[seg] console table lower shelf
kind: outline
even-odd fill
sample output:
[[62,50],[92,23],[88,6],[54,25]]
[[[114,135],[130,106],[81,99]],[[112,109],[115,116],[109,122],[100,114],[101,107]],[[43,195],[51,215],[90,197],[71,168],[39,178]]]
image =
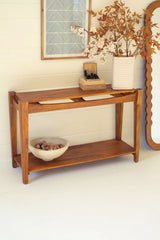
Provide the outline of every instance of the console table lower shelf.
[[[69,147],[69,149],[60,157],[52,161],[47,162],[37,158],[31,153],[29,153],[29,172],[33,172],[40,171],[48,169],[57,168],[61,167],[75,165],[90,162],[96,161],[119,156],[131,154],[134,154],[135,152],[134,148],[129,145],[123,141],[114,139],[112,140],[103,141],[91,143],[79,145]],[[21,168],[21,155],[17,155],[16,157],[15,155],[15,160]]]

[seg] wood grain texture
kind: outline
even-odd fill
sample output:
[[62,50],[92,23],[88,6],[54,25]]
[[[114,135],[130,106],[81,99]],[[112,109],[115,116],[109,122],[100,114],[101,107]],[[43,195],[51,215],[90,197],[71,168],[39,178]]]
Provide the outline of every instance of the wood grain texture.
[[44,0],[41,0],[41,59],[44,60]]
[[14,158],[17,154],[17,112],[15,107],[14,106],[14,100],[15,92],[9,92],[9,106],[10,122],[10,128],[11,142],[11,146],[12,160],[12,164],[13,168],[16,168],[17,167],[17,163],[15,162]]
[[112,104],[128,102],[131,102],[135,100],[136,99],[136,95],[135,93],[124,96],[120,96],[112,98],[103,99],[84,101],[77,101],[72,103],[72,102],[67,103],[49,104],[45,104],[33,103],[29,104],[29,113],[33,113],[50,111],[59,110],[69,109],[78,108],[88,107],[95,106]]
[[116,107],[116,138],[117,140],[121,140],[122,135],[122,131],[123,117],[123,103],[117,103],[115,107]]
[[[156,150],[160,150],[160,144],[155,143],[151,136],[152,118],[152,62],[151,47],[148,39],[146,39],[146,48],[148,55],[147,59],[146,60],[146,140],[149,146],[154,149]],[[149,13],[153,13],[153,12],[155,9],[160,7],[160,1],[155,1],[149,5],[147,9],[149,12]],[[149,14],[146,14],[145,23],[147,25],[148,25],[150,17]],[[152,34],[152,30],[150,25],[149,28],[150,34]]]
[[[81,59],[85,58],[85,59],[89,57],[87,56],[77,56],[73,57],[75,56],[69,57],[70,56],[66,57],[45,57],[44,50],[45,52],[44,47],[45,40],[44,37],[44,28],[45,30],[44,23],[44,15],[45,17],[44,8],[44,0],[41,0],[41,60],[54,60],[71,59]],[[88,13],[88,30],[90,30],[91,20],[91,15],[89,11]],[[92,5],[92,0],[89,0],[89,9],[86,9],[86,11],[89,10],[90,12]],[[88,33],[88,41],[87,45],[88,44],[90,40],[90,36]]]
[[23,92],[17,92],[16,95],[18,101],[23,102],[27,102],[31,103],[35,102],[50,101],[54,100],[69,99],[80,98],[92,96],[109,95],[119,94],[124,93],[134,93],[135,91],[135,89],[127,90],[114,90],[112,89],[110,84],[108,84],[107,86],[106,84],[106,89],[102,90],[97,90],[91,91],[93,90],[85,91],[81,90],[79,87],[73,88],[58,89],[52,90],[41,91]]
[[[29,172],[41,171],[42,170],[56,168],[67,166],[75,165],[84,163],[96,161],[105,159],[124,155],[131,154],[135,152],[133,148],[127,144],[125,142],[114,139],[115,140],[110,140],[104,141],[85,144],[74,146],[69,147],[69,149],[60,157],[52,161],[48,162],[46,162],[35,157],[30,153],[29,156]],[[15,159],[21,167],[21,159],[20,155],[16,155]]]
[[[15,111],[19,109],[20,123],[21,147],[21,155],[14,155],[13,158],[22,168],[23,183],[28,184],[28,172],[39,171],[47,169],[68,166],[105,159],[128,154],[134,154],[134,161],[138,161],[139,153],[141,112],[142,102],[142,89],[120,90],[112,90],[109,84],[106,90],[94,91],[83,91],[79,88],[74,88],[54,90],[36,92],[14,93],[15,104],[11,101],[14,111],[14,115],[11,115],[11,119],[16,122],[15,115]],[[28,133],[29,123],[28,121],[29,113],[50,111],[64,109],[96,106],[116,103],[116,138],[117,139],[93,143],[85,144],[70,147],[66,152],[66,153],[56,160],[49,162],[45,162],[36,158],[32,154],[28,154]],[[130,146],[125,142],[121,141],[122,129],[123,107],[123,102],[130,102],[130,101],[134,102],[134,128],[135,126],[134,135],[134,148]],[[61,99],[70,99],[74,102],[51,104],[41,104],[36,101],[42,99],[46,101]],[[90,96],[106,95],[108,94],[114,97],[94,100],[87,100],[82,98]]]
[[134,146],[135,150],[134,157],[134,161],[137,162],[139,161],[139,154],[140,138],[141,122],[141,118],[142,102],[142,96],[143,92],[142,90],[138,90],[137,93],[137,98],[135,102],[134,103]]
[[16,107],[16,110],[19,110],[19,105],[17,101],[16,102],[15,94],[12,99],[13,99],[13,104],[15,109]]
[[23,183],[26,184],[28,183],[28,125],[29,127],[28,120],[28,104],[27,102],[25,103],[20,103],[19,113],[20,123],[20,130],[21,148],[21,157],[22,171]]

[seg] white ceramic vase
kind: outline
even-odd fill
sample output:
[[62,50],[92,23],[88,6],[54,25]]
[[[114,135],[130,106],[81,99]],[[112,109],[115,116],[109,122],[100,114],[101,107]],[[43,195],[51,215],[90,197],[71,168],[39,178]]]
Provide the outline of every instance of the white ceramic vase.
[[113,60],[113,67],[112,84],[112,88],[116,90],[124,89],[133,89],[134,77],[134,65],[135,57],[114,57]]

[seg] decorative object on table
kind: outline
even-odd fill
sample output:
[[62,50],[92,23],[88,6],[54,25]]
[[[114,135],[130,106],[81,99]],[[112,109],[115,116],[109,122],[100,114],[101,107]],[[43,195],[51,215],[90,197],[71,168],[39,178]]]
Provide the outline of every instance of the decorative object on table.
[[[146,138],[148,145],[152,148],[156,150],[160,150],[160,93],[160,80],[159,82],[160,71],[159,66],[160,52],[156,51],[156,52],[152,54],[152,47],[150,43],[147,38],[146,43],[146,50],[148,54],[148,57],[146,63]],[[150,18],[152,18],[152,20],[153,24],[157,22],[158,23],[158,27],[160,28],[160,1],[154,1],[148,6],[145,20],[145,24],[148,25],[148,20],[150,23]],[[149,29],[149,33],[152,34],[156,34],[156,33],[159,29],[155,28],[151,25]]]
[[[93,58],[98,55],[100,55],[100,61],[105,63],[105,57],[107,53],[111,53],[114,56],[113,61],[113,71],[112,88],[117,89],[123,89],[133,88],[133,65],[131,65],[135,62],[131,59],[139,55],[143,58],[148,58],[148,53],[145,48],[145,41],[147,40],[151,46],[151,53],[153,53],[156,48],[160,50],[160,45],[158,41],[159,33],[155,35],[151,34],[149,30],[149,26],[156,27],[158,24],[152,23],[152,19],[150,18],[147,25],[141,26],[142,15],[132,11],[121,1],[114,1],[114,3],[97,12],[91,11],[90,12],[92,16],[97,18],[96,27],[91,27],[90,31],[84,29],[84,32],[90,36],[90,41],[87,47],[84,52],[87,53],[89,58]],[[74,32],[82,31],[79,25],[74,26]],[[145,15],[148,11],[144,10]],[[117,60],[117,57],[122,59]],[[125,65],[122,68],[122,63]],[[127,58],[127,60],[123,59]]]
[[133,89],[134,85],[134,57],[114,57],[113,60],[113,64],[112,81],[112,88],[116,90],[117,89]]
[[78,1],[70,0],[65,1],[63,0],[41,0],[41,59],[46,60],[56,59],[81,58],[87,57],[87,53],[86,55],[83,54],[84,50],[88,43],[88,37],[80,38],[71,32],[71,26],[79,24],[85,29],[89,30],[90,20],[90,15],[87,10],[91,10],[91,0],[76,0]]
[[50,138],[42,137],[44,138],[40,138],[32,139],[29,144],[29,148],[33,155],[40,159],[44,160],[45,161],[52,161],[52,160],[57,158],[61,156],[67,150],[69,146],[69,142],[66,140],[62,138]]
[[80,78],[79,85],[82,90],[99,90],[106,89],[106,85],[104,80],[100,78],[97,74],[97,64],[95,63],[84,63],[83,68],[84,73],[84,77],[82,78]]

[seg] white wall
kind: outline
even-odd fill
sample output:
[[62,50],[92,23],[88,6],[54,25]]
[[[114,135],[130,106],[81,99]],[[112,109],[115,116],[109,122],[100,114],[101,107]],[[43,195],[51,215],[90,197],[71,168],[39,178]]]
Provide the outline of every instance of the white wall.
[[[0,144],[1,160],[9,160],[10,154],[10,140],[9,125],[8,102],[8,91],[55,88],[62,88],[78,86],[78,81],[82,73],[83,62],[87,60],[56,60],[42,61],[40,58],[40,0],[0,0],[0,119]],[[49,112],[49,113],[30,115],[30,137],[49,135],[59,136],[68,138],[71,144],[102,140],[114,137],[114,110],[113,106],[102,106],[86,109],[80,109],[65,111]],[[135,87],[144,87],[145,81],[145,74],[144,61],[137,57],[135,65]],[[132,109],[129,103],[125,112],[125,127],[123,135],[125,139],[132,143],[132,132],[131,128],[133,123],[132,116]],[[104,65],[98,64],[98,73],[106,82],[110,82],[112,69],[110,56]],[[150,0],[141,0],[136,3],[132,0],[126,0],[127,5],[140,13],[149,5]],[[92,9],[97,10],[114,1],[100,0],[101,1],[92,0]],[[142,132],[141,143],[141,147],[148,148],[145,142],[144,133],[145,117],[145,106],[143,102]]]

